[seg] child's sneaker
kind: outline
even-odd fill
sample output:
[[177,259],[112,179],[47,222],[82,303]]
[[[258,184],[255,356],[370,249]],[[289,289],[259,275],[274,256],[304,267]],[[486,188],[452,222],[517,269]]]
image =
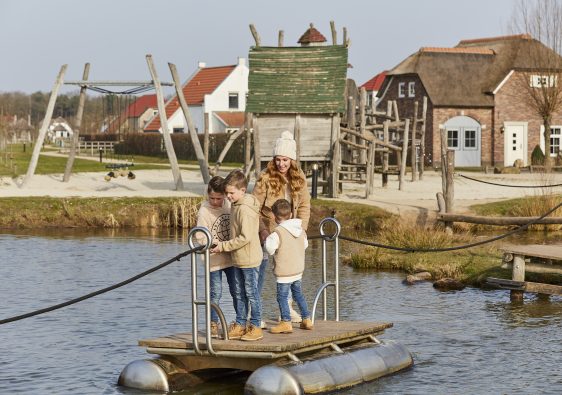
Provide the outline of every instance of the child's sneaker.
[[228,334],[229,340],[235,340],[239,339],[244,335],[246,331],[245,327],[242,326],[235,322],[234,322],[230,324]]
[[211,321],[211,337],[214,338],[218,338],[219,336],[219,325],[217,322],[213,321]]
[[255,341],[260,340],[263,338],[263,334],[262,329],[256,326],[252,325],[250,325],[243,336],[241,336],[240,340],[245,341]]
[[265,321],[262,320],[260,324],[260,328],[262,329],[266,329],[267,327],[267,323],[266,325]]
[[311,319],[310,318],[306,318],[304,319],[303,319],[300,325],[300,328],[303,329],[308,330],[312,330],[313,328],[313,324]]
[[271,328],[270,329],[270,333],[275,334],[287,333],[291,333],[293,332],[293,328],[291,322],[285,321],[281,321],[279,324]]

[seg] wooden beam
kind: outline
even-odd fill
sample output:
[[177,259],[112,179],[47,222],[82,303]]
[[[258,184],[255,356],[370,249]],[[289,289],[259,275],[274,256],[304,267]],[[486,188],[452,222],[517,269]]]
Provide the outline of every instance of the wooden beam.
[[400,170],[399,181],[399,190],[403,190],[404,184],[404,180],[406,172],[407,157],[408,139],[408,135],[410,119],[406,119],[405,130],[403,134],[402,154]]
[[176,67],[173,63],[168,63],[174,83],[175,89],[184,117],[186,121],[188,130],[200,168],[204,183],[207,185],[210,179],[209,169],[209,165],[205,158],[197,133],[193,120],[191,116],[187,102],[186,102],[178,72]]
[[173,175],[175,187],[176,190],[180,191],[184,190],[183,182],[177,159],[171,138],[169,130],[162,89],[152,57],[149,53],[146,57],[147,64],[152,77],[157,98],[158,113],[160,119],[165,146],[170,163]]
[[[63,178],[63,182],[68,182],[70,179],[78,145],[79,145],[79,136],[83,115],[83,113],[86,97],[87,88],[84,84],[80,89],[78,109],[77,110],[70,150],[68,159],[66,163],[65,170]],[[84,67],[83,76],[82,78],[85,82],[89,77],[90,63],[86,63]]]
[[422,111],[422,118],[423,122],[421,127],[420,148],[420,158],[419,179],[423,180],[425,161],[425,135],[426,131],[427,101],[427,96],[424,96],[423,100]]
[[411,169],[412,179],[411,177],[412,183],[416,181],[418,176],[417,172],[416,149],[416,143],[415,145],[416,135],[417,116],[418,110],[418,104],[417,100],[414,104],[414,114],[411,135]]
[[236,139],[243,133],[243,126],[242,128],[231,134],[227,142],[223,148],[221,152],[213,170],[213,174],[215,175],[217,174],[220,167],[224,158],[233,144]]
[[255,115],[253,115],[252,123],[253,125],[253,131],[254,153],[254,157],[255,177],[257,181],[259,177],[261,172],[261,149],[260,145],[259,124],[258,117]]
[[[545,274],[562,274],[562,265],[557,265],[542,263],[525,263],[525,272],[529,272]],[[501,267],[505,269],[509,269],[513,270],[513,262],[504,262]]]
[[284,32],[283,30],[279,30],[278,37],[278,47],[283,47],[284,45]]
[[341,157],[340,134],[340,119],[339,115],[332,115],[331,136],[332,147],[331,176],[331,184],[330,191],[331,195],[330,197],[334,198],[338,196],[340,187],[338,183],[339,177],[339,167],[341,163]]
[[[462,222],[467,223],[488,225],[507,226],[525,225],[531,221],[539,219],[541,217],[500,217],[478,216],[450,213],[439,213],[438,216],[439,220],[447,222]],[[537,224],[562,224],[562,217],[546,217],[537,222]]]
[[244,126],[246,134],[245,137],[245,151],[244,149],[245,157],[244,163],[245,167],[244,171],[247,178],[250,174],[250,169],[253,163],[253,158],[251,154],[252,141],[251,143],[252,135],[251,129],[252,127],[251,123],[252,119],[252,114],[245,111],[244,122]]
[[333,45],[337,45],[337,33],[334,21],[330,21],[330,25],[332,38],[332,43]]
[[365,150],[367,149],[367,146],[355,143],[351,141],[347,140],[343,139],[345,138],[340,138],[340,140],[339,140],[341,144],[349,145],[350,146],[358,149]]
[[25,187],[34,174],[37,164],[39,155],[42,148],[46,133],[51,121],[59,89],[63,82],[64,77],[67,67],[65,63],[60,69],[55,81],[48,103],[45,116],[37,138],[26,174],[20,186],[21,187]]
[[[359,129],[361,134],[363,135],[365,134],[366,118],[365,114],[366,106],[366,90],[363,86],[360,90],[359,111]],[[361,151],[359,157],[359,163],[366,163],[367,159],[367,151]],[[360,139],[355,141],[362,146],[365,146],[365,142],[364,139]]]
[[255,41],[255,45],[256,47],[260,47],[261,43],[260,37],[254,25],[255,24],[250,24],[249,27],[252,35]]
[[[382,165],[382,187],[388,187],[388,180],[389,158],[389,152],[383,152]],[[384,146],[389,148],[388,145],[390,145],[389,140],[389,120],[383,122],[384,129],[383,127],[383,140]],[[389,104],[388,109],[391,108]],[[388,103],[391,104],[390,100]]]
[[294,137],[296,144],[296,156],[297,156],[296,160],[300,168],[300,163],[301,141],[301,118],[300,114],[296,114],[295,118],[294,133]]
[[525,282],[525,291],[530,292],[551,295],[562,295],[562,286],[542,283],[529,282]]

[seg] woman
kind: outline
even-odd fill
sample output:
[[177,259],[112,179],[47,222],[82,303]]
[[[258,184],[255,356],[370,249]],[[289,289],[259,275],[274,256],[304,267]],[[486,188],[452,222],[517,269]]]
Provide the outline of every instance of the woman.
[[[296,143],[290,131],[284,131],[277,140],[273,152],[273,159],[269,162],[257,181],[252,194],[257,197],[260,204],[260,238],[263,242],[276,226],[275,218],[271,209],[273,204],[279,199],[285,198],[291,203],[293,218],[302,219],[302,229],[307,230],[310,214],[310,197],[305,176],[296,161]],[[265,272],[270,256],[264,251],[264,257],[260,266],[258,288],[260,295],[264,284]],[[299,318],[301,317],[295,312]]]

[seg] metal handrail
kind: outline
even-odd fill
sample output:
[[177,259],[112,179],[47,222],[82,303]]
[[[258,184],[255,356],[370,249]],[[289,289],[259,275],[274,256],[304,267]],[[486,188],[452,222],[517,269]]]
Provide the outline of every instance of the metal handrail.
[[[323,219],[320,223],[320,233],[322,240],[322,283],[317,290],[314,300],[311,317],[312,322],[314,323],[315,319],[317,304],[321,295],[323,298],[323,320],[327,321],[327,288],[331,286],[335,288],[334,296],[335,316],[335,320],[339,322],[339,235],[341,231],[341,224],[334,218],[329,217]],[[334,253],[334,281],[327,281],[327,242],[335,242]],[[324,230],[324,226],[329,222],[333,223],[336,228],[335,232],[331,235],[327,235]]]
[[[228,334],[225,317],[219,306],[211,302],[210,293],[210,254],[209,250],[212,242],[212,236],[209,230],[204,227],[193,227],[188,234],[188,245],[191,249],[196,247],[193,243],[195,233],[202,232],[205,236],[205,241],[203,245],[203,249],[196,253],[191,253],[191,296],[192,318],[192,338],[194,351],[198,355],[205,355],[204,350],[200,350],[198,335],[198,306],[203,305],[205,308],[205,337],[207,349],[207,353],[214,356],[217,354],[212,345],[211,334],[211,308],[214,308],[218,313],[225,339],[228,340]],[[198,299],[197,290],[197,262],[196,255],[202,253],[204,262],[204,299]]]

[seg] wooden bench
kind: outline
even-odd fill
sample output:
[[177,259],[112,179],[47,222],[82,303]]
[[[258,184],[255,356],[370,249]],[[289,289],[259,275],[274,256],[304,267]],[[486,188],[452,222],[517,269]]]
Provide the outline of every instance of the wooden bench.
[[[504,251],[502,268],[512,269],[512,280],[487,277],[487,283],[491,284],[503,289],[507,289],[511,290],[511,300],[521,300],[524,292],[531,292],[550,295],[553,294],[562,294],[562,286],[543,283],[538,283],[525,281],[525,273],[530,272],[547,274],[548,273],[558,274],[562,275],[562,244],[556,245],[538,245],[513,245],[505,246],[501,249]],[[540,263],[530,262],[532,258],[537,258],[542,261]]]

